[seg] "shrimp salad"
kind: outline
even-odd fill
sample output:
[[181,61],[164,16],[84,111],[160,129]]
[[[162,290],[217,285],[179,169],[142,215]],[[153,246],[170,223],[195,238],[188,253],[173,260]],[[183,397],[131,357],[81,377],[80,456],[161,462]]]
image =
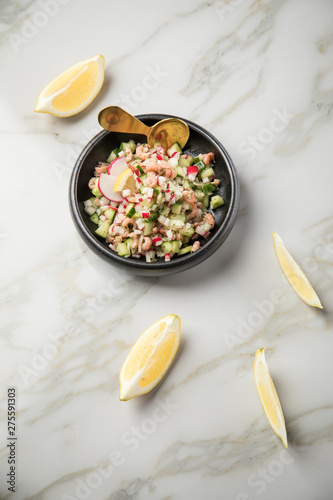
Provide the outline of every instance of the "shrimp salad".
[[[157,142],[154,147],[130,141],[113,150],[106,162],[98,162],[94,175],[88,183],[93,195],[83,204],[91,220],[98,226],[95,233],[108,242],[110,249],[122,257],[143,258],[148,262],[153,262],[160,258],[169,261],[173,257],[195,252],[200,248],[200,240],[209,238],[215,223],[213,211],[224,204],[223,197],[213,194],[220,182],[215,176],[213,167],[215,155],[211,152],[203,153],[194,158],[188,154],[184,154],[177,142],[167,151]],[[126,184],[123,190],[107,197],[101,186],[108,174],[112,176],[114,171],[118,172],[122,163],[132,179],[130,190]]]

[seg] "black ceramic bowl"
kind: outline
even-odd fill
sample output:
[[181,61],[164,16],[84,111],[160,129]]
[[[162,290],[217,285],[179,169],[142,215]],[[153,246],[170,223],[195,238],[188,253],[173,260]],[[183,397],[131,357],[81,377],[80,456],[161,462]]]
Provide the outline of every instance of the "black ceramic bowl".
[[[194,253],[172,258],[170,262],[166,262],[160,259],[156,262],[148,263],[143,260],[122,257],[112,251],[105,242],[94,233],[96,226],[89,218],[88,214],[84,210],[84,202],[92,195],[87,183],[93,175],[95,166],[98,161],[105,161],[112,149],[117,148],[122,141],[127,141],[131,138],[138,142],[146,142],[146,137],[141,135],[131,135],[113,132],[102,131],[89,141],[79,156],[75,164],[70,181],[70,206],[73,219],[79,233],[85,242],[96,254],[114,265],[127,268],[136,274],[151,276],[165,275],[183,271],[199,264],[213,254],[227,238],[235,222],[239,206],[239,185],[233,163],[226,150],[218,140],[203,128],[196,124],[182,118],[188,125],[190,129],[190,137],[184,151],[195,157],[200,153],[214,152],[215,158],[214,169],[217,177],[221,182],[219,188],[213,194],[219,194],[225,199],[225,205],[214,210],[215,226],[208,241],[200,238],[201,246],[199,250]],[[172,115],[154,114],[143,114],[136,117],[149,126],[163,119],[168,118]]]

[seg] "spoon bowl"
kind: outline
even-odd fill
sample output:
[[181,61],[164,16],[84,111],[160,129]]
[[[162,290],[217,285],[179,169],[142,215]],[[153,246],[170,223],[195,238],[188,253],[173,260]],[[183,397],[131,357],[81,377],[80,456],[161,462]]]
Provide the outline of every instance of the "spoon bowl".
[[167,118],[158,122],[152,126],[148,126],[118,106],[108,106],[100,111],[98,118],[100,125],[107,131],[127,133],[132,135],[135,134],[141,134],[147,136],[147,142],[152,148],[157,141],[165,148],[169,149],[173,144],[177,142],[181,148],[184,148],[189,138],[190,133],[188,125],[182,120],[178,118]]

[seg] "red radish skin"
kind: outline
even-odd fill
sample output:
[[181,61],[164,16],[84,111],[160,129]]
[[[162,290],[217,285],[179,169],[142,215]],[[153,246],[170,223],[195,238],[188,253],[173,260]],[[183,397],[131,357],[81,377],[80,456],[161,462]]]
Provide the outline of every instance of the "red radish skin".
[[102,173],[99,178],[98,183],[98,187],[103,196],[111,201],[115,202],[119,202],[123,201],[123,197],[122,197],[121,193],[113,191],[113,188],[118,177],[114,177],[110,175]]
[[199,171],[197,166],[190,166],[188,167],[187,168],[187,175],[197,174],[198,172]]

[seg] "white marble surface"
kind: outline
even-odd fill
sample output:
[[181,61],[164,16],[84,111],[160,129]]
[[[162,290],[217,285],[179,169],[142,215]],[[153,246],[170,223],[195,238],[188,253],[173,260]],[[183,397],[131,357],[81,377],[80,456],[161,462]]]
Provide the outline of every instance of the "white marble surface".
[[[266,1],[235,0],[216,2],[197,0],[153,2],[66,0],[2,0],[0,8],[1,105],[0,132],[3,207],[0,225],[1,275],[1,399],[0,498],[39,500],[69,499],[124,500],[255,500],[328,500],[332,498],[333,415],[332,312],[333,217],[332,196],[333,5],[330,0]],[[158,112],[176,114],[198,122],[221,140],[235,161],[241,182],[241,209],[236,225],[226,243],[211,259],[189,272],[160,279],[144,279],[117,272],[86,249],[76,233],[69,214],[67,199],[69,174],[78,151],[98,131],[97,113],[103,106],[117,102],[133,113]],[[183,324],[181,349],[170,373],[154,393],[123,404],[118,399],[118,373],[130,346],[147,326],[170,311],[180,315]],[[32,112],[39,91],[50,79],[74,63],[101,52],[106,57],[106,82],[96,101],[78,116],[63,120]],[[267,347],[267,358],[285,413],[290,446],[288,453],[270,429],[257,398],[252,372],[255,349]],[[302,303],[283,278],[274,254],[270,233],[276,230],[305,269],[323,301],[324,311],[315,310]],[[17,492],[7,491],[6,394],[11,385],[18,391]],[[279,300],[273,303],[272,291],[278,290]]]

